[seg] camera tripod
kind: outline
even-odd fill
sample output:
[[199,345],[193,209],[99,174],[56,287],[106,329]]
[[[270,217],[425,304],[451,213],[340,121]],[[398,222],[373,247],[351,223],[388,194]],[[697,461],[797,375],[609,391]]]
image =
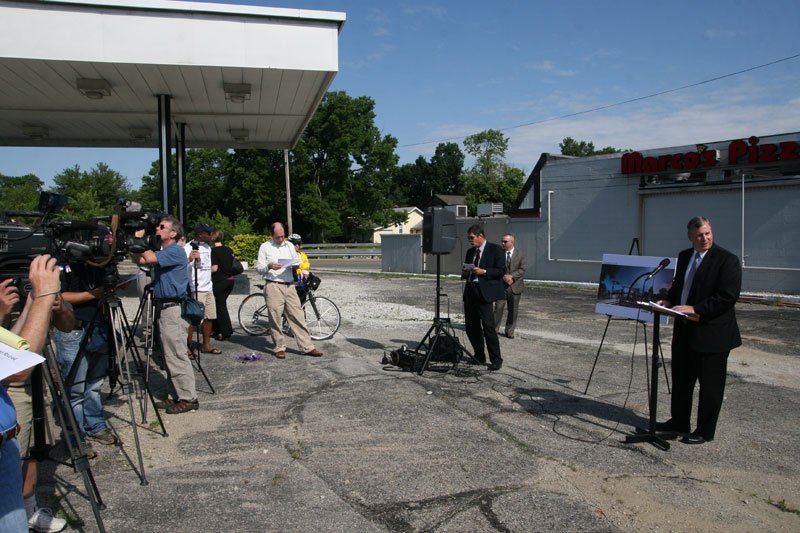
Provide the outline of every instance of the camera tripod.
[[[153,293],[152,282],[146,286],[136,314],[134,320],[131,331],[136,331],[137,326],[141,325],[144,338],[144,346],[146,361],[144,368],[144,382],[149,384],[149,377],[150,361],[156,350],[156,346],[160,346],[160,340],[158,321],[158,308]],[[199,354],[193,351],[194,361],[198,369],[206,381],[213,395],[215,390],[208,377],[201,365],[199,358]],[[163,350],[159,366],[169,372],[163,359]],[[146,408],[144,414],[144,421],[146,421]]]
[[[449,318],[441,318],[440,313],[441,286],[440,279],[440,255],[436,253],[436,265],[437,269],[436,280],[436,289],[435,312],[433,323],[414,351],[414,356],[420,356],[420,349],[425,345],[426,341],[430,341],[427,350],[425,358],[418,371],[418,375],[422,375],[432,360],[452,360],[453,368],[457,366],[463,354],[472,359],[473,355],[463,346],[455,335]],[[445,357],[440,359],[440,354]],[[432,358],[437,355],[437,359]]]
[[50,392],[59,425],[62,429],[73,469],[81,475],[99,531],[105,533],[105,528],[99,511],[106,508],[103,502],[90,467],[89,458],[79,436],[77,424],[69,401],[68,394],[53,352],[48,342],[43,350],[44,364],[36,366],[31,376],[32,405],[33,413],[33,440],[34,444],[31,448],[31,459],[38,461],[49,459],[54,460],[49,456],[46,441],[44,392],[42,385],[43,378]]
[[155,401],[148,384],[142,373],[143,365],[120,299],[115,293],[118,276],[115,267],[108,267],[104,276],[104,294],[96,306],[94,314],[81,341],[78,352],[65,381],[68,388],[80,382],[75,381],[81,357],[87,357],[87,344],[96,328],[107,326],[109,335],[108,344],[114,364],[116,381],[127,400],[139,465],[141,485],[148,485],[144,468],[133,401],[135,390],[134,377],[142,377],[144,389],[153,407],[161,427],[163,436],[167,435],[163,421],[155,406]]

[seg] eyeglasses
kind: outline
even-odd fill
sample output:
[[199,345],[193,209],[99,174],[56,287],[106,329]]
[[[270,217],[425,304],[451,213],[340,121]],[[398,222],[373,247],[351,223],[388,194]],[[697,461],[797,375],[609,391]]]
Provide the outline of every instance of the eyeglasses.
[[511,241],[508,240],[502,240],[503,243],[507,243]]
[[157,226],[157,229],[172,229],[167,226],[163,224],[159,224],[161,225]]
[[476,237],[473,235],[468,235],[468,240],[472,240]]

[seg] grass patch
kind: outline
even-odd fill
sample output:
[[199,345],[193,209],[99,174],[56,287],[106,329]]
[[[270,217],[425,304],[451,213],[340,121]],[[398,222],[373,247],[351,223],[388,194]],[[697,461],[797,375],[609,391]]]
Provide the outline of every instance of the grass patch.
[[783,512],[792,513],[800,516],[800,509],[792,508],[786,505],[785,499],[776,502],[769,498],[768,503],[774,506]]

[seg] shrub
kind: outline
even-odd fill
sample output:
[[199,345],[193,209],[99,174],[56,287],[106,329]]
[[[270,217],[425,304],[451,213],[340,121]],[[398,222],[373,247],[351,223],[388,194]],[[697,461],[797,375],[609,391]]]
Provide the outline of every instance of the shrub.
[[247,261],[250,267],[254,267],[256,263],[258,252],[260,245],[270,238],[268,235],[240,234],[234,237],[228,244],[240,261]]

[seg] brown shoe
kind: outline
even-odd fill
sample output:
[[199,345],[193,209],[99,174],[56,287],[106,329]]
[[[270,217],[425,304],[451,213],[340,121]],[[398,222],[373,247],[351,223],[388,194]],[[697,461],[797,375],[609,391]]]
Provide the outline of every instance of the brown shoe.
[[196,399],[190,401],[184,400],[179,400],[171,406],[167,407],[166,412],[169,414],[179,414],[188,412],[196,410],[199,408],[199,401]]
[[275,357],[279,359],[285,359],[285,351],[279,351],[275,352]]
[[177,402],[169,397],[164,400],[155,402],[155,405],[157,409],[166,409]]
[[506,337],[510,339],[514,339],[515,338],[513,334],[507,334]]
[[313,350],[304,353],[304,355],[316,357],[319,357],[323,355],[324,354],[320,351],[316,349],[311,349]]

